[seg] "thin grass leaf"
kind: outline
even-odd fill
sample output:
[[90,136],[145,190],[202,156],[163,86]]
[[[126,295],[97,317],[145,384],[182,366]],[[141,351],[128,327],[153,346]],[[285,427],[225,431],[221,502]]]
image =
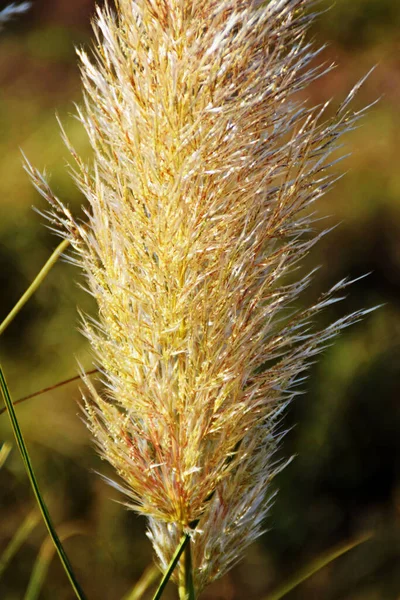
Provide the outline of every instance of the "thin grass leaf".
[[10,453],[12,448],[11,444],[5,443],[4,442],[0,450],[0,467],[1,469]]
[[279,600],[295,588],[313,575],[336,559],[354,548],[367,541],[371,538],[373,534],[369,533],[343,545],[337,546],[318,557],[305,567],[301,569],[274,591],[266,596],[263,600]]
[[186,534],[182,539],[174,554],[164,575],[154,596],[153,595],[153,600],[158,600],[161,598],[165,588],[172,575],[173,572],[178,563],[181,556],[190,540],[190,534]]
[[4,333],[4,332],[30,298],[34,294],[50,271],[61,255],[68,247],[70,242],[67,240],[63,240],[57,247],[40,271],[34,280],[7,316],[0,325],[0,335]]
[[[82,376],[78,375],[73,377],[72,377],[56,384],[49,386],[38,391],[23,397],[13,402],[13,406],[15,406],[30,399],[34,398],[47,392],[52,391],[70,383],[80,380]],[[98,372],[98,368],[92,370],[83,372],[85,376],[94,374]],[[0,409],[0,416],[8,410],[5,406],[4,408]]]
[[122,600],[140,600],[143,596],[146,591],[154,584],[158,577],[159,573],[159,570],[154,564],[146,569],[142,575],[139,580],[127,594],[123,596]]
[[9,564],[40,520],[40,514],[35,510],[30,512],[15,533],[9,543],[6,547],[0,558],[0,579]]
[[80,600],[86,600],[86,596],[77,581],[68,558],[66,554],[52,522],[45,502],[41,494],[33,469],[31,462],[17,418],[10,395],[6,381],[1,366],[0,368],[0,385],[18,447],[20,451],[28,476],[29,480],[42,515],[50,536],[54,544],[62,564],[76,596]]
[[[39,596],[49,568],[55,552],[55,546],[49,538],[46,538],[41,547],[36,561],[32,571],[28,586],[23,600],[36,600]],[[72,536],[81,534],[84,532],[83,528],[75,523],[71,523],[60,528],[60,539],[65,540]]]

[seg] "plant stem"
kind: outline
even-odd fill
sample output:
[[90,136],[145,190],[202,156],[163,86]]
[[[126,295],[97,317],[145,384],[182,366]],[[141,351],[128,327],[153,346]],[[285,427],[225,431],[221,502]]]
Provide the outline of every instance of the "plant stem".
[[59,556],[60,560],[76,596],[80,600],[86,600],[86,597],[76,578],[71,565],[61,542],[52,522],[47,506],[41,493],[36,479],[29,455],[18,421],[3,372],[0,365],[0,388],[7,408],[15,438],[23,460],[30,483],[44,521],[51,539]]
[[152,586],[159,576],[159,570],[156,565],[152,565],[146,569],[142,575],[139,580],[134,586],[121,600],[141,600],[144,596],[145,592]]
[[172,558],[167,570],[163,576],[158,588],[152,600],[159,600],[175,568],[178,563],[181,556],[184,551],[190,540],[190,534],[185,534],[181,539],[179,545],[176,550]]
[[[25,401],[36,397],[47,392],[52,391],[62,386],[67,384],[81,379],[81,374],[76,376],[72,377],[63,381],[53,385],[42,389],[38,391],[23,397],[17,400],[13,401],[13,407]],[[82,374],[86,376],[92,375],[98,372],[97,368],[89,371],[86,371]],[[6,407],[0,409],[0,416],[7,411]]]
[[62,253],[66,250],[70,243],[70,240],[63,240],[53,252],[32,283],[28,288],[14,307],[0,325],[0,335],[3,333],[19,312],[41,284]]
[[196,600],[196,596],[194,586],[193,577],[193,573],[191,555],[191,547],[190,540],[185,548],[184,553],[181,559],[179,578],[179,596],[180,600]]

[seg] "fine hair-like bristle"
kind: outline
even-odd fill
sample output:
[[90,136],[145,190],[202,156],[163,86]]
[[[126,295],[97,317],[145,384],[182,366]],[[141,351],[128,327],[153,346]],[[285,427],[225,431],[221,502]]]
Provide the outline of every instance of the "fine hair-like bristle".
[[0,27],[5,23],[12,19],[15,16],[25,12],[31,7],[31,2],[22,2],[20,3],[12,3],[4,8],[0,10]]
[[77,222],[50,190],[42,176],[30,166],[35,185],[51,203],[53,226],[69,238],[99,307],[98,322],[86,320],[83,328],[94,350],[107,387],[102,395],[86,380],[90,393],[85,401],[88,424],[104,457],[116,468],[131,507],[149,517],[149,533],[162,567],[167,565],[183,532],[192,532],[192,558],[195,587],[199,590],[230,568],[262,530],[271,499],[270,481],[282,466],[274,456],[282,433],[279,426],[283,409],[297,393],[302,373],[339,330],[361,317],[362,310],[316,332],[311,325],[317,312],[334,301],[347,281],[340,282],[313,306],[296,310],[294,302],[309,283],[312,274],[296,280],[292,271],[320,237],[312,232],[313,213],[310,207],[332,184],[330,157],[341,134],[352,128],[359,115],[348,111],[352,91],[331,120],[322,120],[326,106],[310,108],[296,99],[296,93],[325,71],[314,63],[318,52],[305,37],[313,16],[306,11],[313,3],[308,0],[134,0],[117,0],[115,14],[110,8],[98,9],[94,24],[97,41],[94,60],[80,50],[85,103],[79,114],[93,148],[93,165],[87,164],[70,148],[76,162],[75,179],[88,201],[86,223]]

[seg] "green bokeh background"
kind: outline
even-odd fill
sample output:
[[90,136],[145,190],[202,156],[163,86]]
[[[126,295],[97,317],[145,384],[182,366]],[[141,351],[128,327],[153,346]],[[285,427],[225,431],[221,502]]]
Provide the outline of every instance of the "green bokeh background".
[[[338,63],[337,68],[304,92],[312,105],[333,97],[333,108],[372,66],[378,65],[353,103],[357,109],[381,98],[364,118],[359,128],[345,136],[345,151],[352,155],[340,166],[349,172],[320,203],[321,228],[341,224],[320,242],[308,259],[307,268],[322,265],[303,301],[307,304],[342,277],[372,273],[352,286],[346,299],[325,312],[320,323],[327,323],[355,309],[383,304],[380,309],[343,333],[311,369],[306,393],[289,408],[284,426],[289,430],[282,448],[283,456],[298,456],[276,480],[279,493],[266,525],[269,531],[250,548],[244,561],[202,595],[205,600],[259,599],[307,561],[333,545],[371,529],[375,538],[327,567],[287,596],[288,600],[400,600],[400,293],[400,3],[393,0],[339,0],[317,20],[312,33],[319,44],[329,42],[323,53],[324,61]],[[32,10],[0,34],[0,320],[7,314],[57,244],[57,239],[44,225],[44,219],[31,208],[47,209],[23,171],[20,149],[36,167],[49,173],[53,189],[76,211],[83,202],[66,169],[67,152],[62,143],[55,116],[57,112],[74,145],[83,153],[89,151],[85,136],[74,116],[74,102],[81,102],[79,75],[74,46],[89,44],[93,0],[34,0]],[[79,413],[79,385],[72,384],[19,406],[18,414],[42,488],[58,525],[82,522],[87,534],[69,539],[65,545],[89,599],[119,600],[152,561],[151,547],[145,535],[145,521],[114,501],[123,499],[93,471],[112,477],[111,469],[98,458]],[[78,330],[77,306],[86,311],[94,310],[91,301],[79,287],[80,275],[73,266],[60,262],[1,339],[0,356],[14,399],[77,374],[77,362],[90,369],[90,353]],[[0,554],[34,504],[20,457],[15,449],[0,472]],[[17,600],[24,598],[32,567],[46,534],[39,524],[0,580],[0,599]],[[74,597],[57,560],[52,562],[40,599],[66,600]],[[6,415],[0,418],[0,440],[13,440]],[[173,586],[165,597],[175,598]]]

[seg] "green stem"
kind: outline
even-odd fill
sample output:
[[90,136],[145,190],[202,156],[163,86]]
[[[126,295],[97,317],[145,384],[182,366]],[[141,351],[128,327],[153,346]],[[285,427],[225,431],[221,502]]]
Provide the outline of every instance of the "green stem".
[[28,288],[14,307],[0,325],[0,335],[2,334],[41,284],[62,253],[66,250],[70,243],[70,240],[63,240],[57,247],[40,271],[32,283]]
[[144,596],[149,587],[153,585],[159,576],[159,570],[155,564],[147,568],[139,580],[134,586],[121,600],[141,600]]
[[24,439],[17,418],[2,369],[0,368],[0,386],[8,412],[15,437],[19,449],[37,502],[39,506],[42,516],[68,578],[76,595],[79,600],[86,600],[84,593],[78,583],[73,572],[71,565],[51,520],[48,510],[39,488]]
[[181,579],[179,587],[179,593],[181,600],[196,600],[193,578],[193,571],[191,553],[191,547],[190,540],[185,549],[184,554],[181,560],[182,561],[181,570]]
[[[47,573],[54,555],[55,548],[50,539],[47,536],[41,547],[35,563],[30,575],[29,583],[25,593],[24,600],[36,600],[40,596],[41,590],[45,581]],[[64,540],[72,536],[82,534],[84,533],[82,526],[78,524],[72,523],[60,527],[60,538]]]
[[40,522],[40,516],[36,508],[24,520],[18,529],[0,557],[0,580],[8,565],[20,548],[36,525]]
[[185,534],[182,538],[172,558],[167,570],[164,575],[156,592],[152,600],[159,600],[174,570],[178,563],[181,556],[184,551],[190,540],[190,534]]

